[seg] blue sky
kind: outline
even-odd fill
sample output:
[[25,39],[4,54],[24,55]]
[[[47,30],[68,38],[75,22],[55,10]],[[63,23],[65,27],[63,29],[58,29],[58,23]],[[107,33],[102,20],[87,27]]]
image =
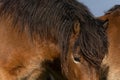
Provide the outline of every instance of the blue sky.
[[104,14],[104,12],[105,12],[112,7],[117,4],[118,5],[119,4],[120,6],[120,0],[77,0],[79,1],[86,5],[92,13],[96,16],[100,16]]

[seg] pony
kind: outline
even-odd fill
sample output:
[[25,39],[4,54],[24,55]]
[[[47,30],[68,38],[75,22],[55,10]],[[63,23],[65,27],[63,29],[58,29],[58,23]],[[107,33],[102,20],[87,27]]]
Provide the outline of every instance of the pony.
[[[49,80],[53,80],[53,77],[48,73],[45,71],[49,70],[49,67],[53,69],[54,70],[53,66],[57,64],[56,59],[58,59],[58,63],[59,63],[58,67],[62,67],[56,69],[63,71],[59,73],[62,74],[63,78],[61,80],[65,79],[70,80],[99,80],[99,71],[101,67],[102,66],[100,66],[104,57],[107,52],[108,46],[106,31],[103,25],[97,20],[96,20],[92,14],[85,5],[82,4],[75,0],[0,0],[0,80]],[[42,76],[48,76],[48,78],[46,79]]]
[[120,30],[120,5],[116,5],[113,7],[105,13],[105,15],[98,17],[98,19],[103,20],[108,20],[107,27],[106,25],[107,31],[108,40],[109,44],[108,51],[108,56],[107,54],[103,61],[102,64],[107,66],[109,67],[108,72],[107,76],[106,74],[106,79],[104,80],[108,79],[106,80],[120,80],[120,36],[119,38]]

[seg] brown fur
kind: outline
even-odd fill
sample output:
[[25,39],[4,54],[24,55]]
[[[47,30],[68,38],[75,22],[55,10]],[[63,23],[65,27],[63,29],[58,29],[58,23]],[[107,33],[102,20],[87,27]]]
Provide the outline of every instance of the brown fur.
[[103,62],[103,64],[107,64],[105,65],[109,66],[108,79],[106,80],[120,80],[120,35],[119,37],[120,31],[120,5],[116,5],[107,12],[106,13],[106,14],[100,17],[99,18],[99,19],[104,20],[108,20],[108,27],[107,32],[109,43],[109,47],[108,51],[109,49],[108,53],[109,52],[107,56],[105,58]]
[[[46,66],[49,66],[47,65],[42,65],[48,61],[53,62],[56,58],[60,60],[60,66],[62,70],[64,73],[63,75],[69,80],[97,80],[99,79],[98,75],[101,63],[107,51],[107,38],[103,24],[99,24],[101,23],[95,19],[94,18],[94,17],[84,5],[80,3],[75,0],[20,0],[0,0],[0,55],[0,76],[1,80],[43,80],[42,76],[46,70]],[[78,56],[80,57],[76,57],[76,55]]]

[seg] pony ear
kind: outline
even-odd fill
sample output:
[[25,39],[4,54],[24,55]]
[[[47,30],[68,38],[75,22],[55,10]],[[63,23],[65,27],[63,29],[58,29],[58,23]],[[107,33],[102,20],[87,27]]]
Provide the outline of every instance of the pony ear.
[[107,20],[103,21],[103,26],[105,29],[106,30],[107,30],[109,22],[108,18]]
[[74,26],[74,34],[77,35],[80,33],[80,23],[77,19],[77,21],[75,21]]
[[105,30],[107,30],[109,22],[109,20],[107,19],[104,20],[100,18],[98,18],[96,19],[98,23],[100,23]]
[[[73,25],[73,31],[70,37],[70,46],[73,47],[77,38],[79,37],[80,31],[80,22],[77,20],[76,19]],[[71,48],[71,50],[72,50],[72,49]]]

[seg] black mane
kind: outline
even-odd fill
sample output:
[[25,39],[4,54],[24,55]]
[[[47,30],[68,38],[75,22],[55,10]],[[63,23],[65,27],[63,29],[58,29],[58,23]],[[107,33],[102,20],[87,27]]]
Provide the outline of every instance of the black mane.
[[110,9],[106,12],[104,13],[107,14],[108,14],[118,9],[120,9],[120,5],[116,5]]
[[80,46],[81,50],[80,56],[81,55],[83,55],[86,60],[91,64],[98,67],[101,63],[104,56],[107,50],[107,39],[106,34],[103,27],[102,28],[102,24],[98,24],[100,23],[94,19],[94,17],[84,5],[80,3],[75,0],[0,0],[0,15],[1,17],[6,16],[12,19],[13,19],[12,23],[16,28],[17,26],[15,25],[21,25],[19,29],[20,29],[21,32],[27,28],[32,37],[35,34],[39,36],[39,37],[44,38],[49,40],[49,38],[55,39],[60,45],[63,51],[63,56],[67,53],[69,44],[69,38],[73,31],[73,27],[75,23],[76,20],[78,20],[81,25],[80,26],[80,30],[79,37],[76,41],[77,45],[72,48],[76,48],[76,46]]

